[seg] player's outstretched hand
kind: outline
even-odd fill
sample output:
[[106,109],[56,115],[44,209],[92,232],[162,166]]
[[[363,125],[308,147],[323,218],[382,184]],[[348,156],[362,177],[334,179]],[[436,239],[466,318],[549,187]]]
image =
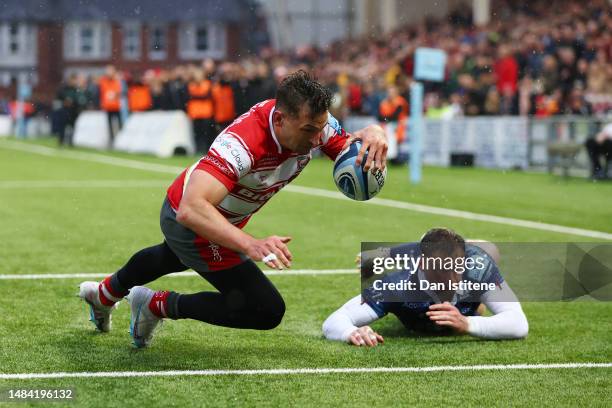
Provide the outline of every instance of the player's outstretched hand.
[[293,239],[290,237],[271,236],[263,239],[254,239],[249,246],[245,254],[255,261],[262,261],[270,268],[281,270],[291,267],[292,255],[286,244]]
[[353,132],[343,147],[345,148],[350,145],[354,140],[362,140],[362,145],[358,155],[355,161],[356,165],[361,165],[364,155],[369,148],[367,159],[364,165],[364,170],[368,171],[372,166],[372,162],[374,162],[374,168],[381,170],[385,169],[388,146],[387,138],[383,129],[378,125],[371,125],[354,133]]
[[457,308],[448,302],[443,302],[445,303],[431,305],[426,315],[439,326],[446,326],[450,327],[459,333],[467,333],[469,324],[467,318],[461,314]]
[[349,338],[349,341],[352,345],[359,346],[373,347],[378,345],[384,343],[384,338],[379,334],[374,331],[368,326],[363,326],[352,332]]

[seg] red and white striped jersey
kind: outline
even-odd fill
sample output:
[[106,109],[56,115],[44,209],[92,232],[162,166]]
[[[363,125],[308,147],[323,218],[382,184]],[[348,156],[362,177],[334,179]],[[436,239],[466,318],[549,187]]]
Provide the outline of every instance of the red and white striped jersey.
[[[177,210],[189,178],[194,170],[201,169],[211,174],[226,186],[229,193],[216,208],[231,223],[240,228],[244,227],[252,215],[262,207],[273,195],[299,175],[312,157],[312,151],[305,155],[295,153],[281,146],[275,134],[272,124],[272,116],[276,101],[272,99],[257,104],[237,119],[217,136],[207,155],[181,173],[168,190],[168,199],[173,209]],[[330,113],[328,122],[323,131],[322,144],[312,149],[319,149],[332,159],[336,158],[349,136]]]

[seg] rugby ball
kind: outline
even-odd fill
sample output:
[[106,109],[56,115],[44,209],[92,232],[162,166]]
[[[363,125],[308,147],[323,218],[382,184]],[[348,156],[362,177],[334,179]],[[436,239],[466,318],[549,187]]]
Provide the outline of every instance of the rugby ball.
[[354,200],[361,201],[365,201],[370,199],[379,193],[383,186],[385,181],[387,172],[386,168],[382,171],[375,169],[366,172],[363,168],[367,158],[368,152],[367,150],[361,165],[357,166],[355,162],[362,145],[361,141],[357,140],[340,152],[335,161],[333,172],[333,178],[338,189],[346,196]]

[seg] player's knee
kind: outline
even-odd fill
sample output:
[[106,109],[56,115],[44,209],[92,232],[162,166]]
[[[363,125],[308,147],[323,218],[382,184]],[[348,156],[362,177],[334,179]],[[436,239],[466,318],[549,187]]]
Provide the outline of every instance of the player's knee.
[[280,325],[285,313],[286,307],[283,299],[279,295],[278,299],[277,299],[272,303],[267,306],[260,316],[261,327],[259,328],[262,330],[268,330],[273,329]]
[[227,304],[233,311],[248,317],[247,318],[251,323],[250,325],[252,329],[261,330],[268,330],[273,329],[281,323],[285,313],[285,304],[281,295],[275,291],[271,293],[261,293],[257,296],[246,296],[243,292],[235,291],[229,293],[226,297]]

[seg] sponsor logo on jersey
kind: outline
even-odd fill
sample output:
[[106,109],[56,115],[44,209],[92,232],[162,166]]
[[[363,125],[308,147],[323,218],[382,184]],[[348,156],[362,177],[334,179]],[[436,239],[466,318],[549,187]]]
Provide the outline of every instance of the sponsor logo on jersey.
[[239,174],[241,174],[245,171],[247,163],[248,158],[247,154],[237,141],[230,139],[231,136],[223,135],[214,143],[213,148],[217,145],[224,149],[218,149],[221,156],[227,159],[236,169]]
[[236,162],[237,167],[240,173],[244,171],[244,165],[239,150],[234,148],[230,152],[234,158]]
[[215,167],[225,174],[229,176],[233,176],[234,172],[221,160],[210,154],[209,154],[203,158],[202,157],[202,161],[207,162]]
[[216,244],[211,242],[209,245],[209,249],[211,250],[211,254],[215,262],[221,262],[223,258],[222,257],[219,250],[220,250],[220,246]]
[[244,198],[251,201],[264,202],[268,200],[288,183],[289,181],[283,183],[269,189],[262,191],[258,191],[258,192],[250,190],[246,188],[242,188],[234,194],[239,197]]

